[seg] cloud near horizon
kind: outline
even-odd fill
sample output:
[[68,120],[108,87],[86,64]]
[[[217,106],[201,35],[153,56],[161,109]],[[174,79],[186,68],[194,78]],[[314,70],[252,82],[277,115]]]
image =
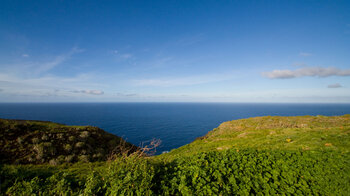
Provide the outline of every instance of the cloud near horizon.
[[325,68],[319,67],[306,67],[301,69],[293,70],[275,70],[268,72],[264,72],[263,71],[262,76],[272,79],[287,79],[303,77],[309,76],[314,77],[319,77],[340,76],[350,76],[350,69],[344,70],[332,67]]
[[76,90],[71,92],[76,93],[80,93],[94,95],[103,95],[104,93],[104,91],[98,90]]
[[129,94],[121,93],[117,93],[116,95],[119,97],[138,97],[139,95],[140,94],[132,93],[127,93]]
[[341,84],[337,83],[336,84],[332,84],[328,85],[328,88],[340,88],[343,86]]

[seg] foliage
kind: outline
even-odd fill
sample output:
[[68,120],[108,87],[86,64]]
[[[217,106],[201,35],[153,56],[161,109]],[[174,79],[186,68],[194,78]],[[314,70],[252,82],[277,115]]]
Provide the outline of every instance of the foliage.
[[[0,119],[0,154],[1,158],[0,162],[14,164],[35,164],[50,163],[54,164],[63,162],[90,161],[98,161],[107,160],[110,154],[121,154],[121,148],[128,148],[130,153],[132,153],[138,150],[138,148],[119,137],[108,133],[96,127],[84,126],[68,126],[55,123],[38,121],[10,120]],[[86,157],[87,154],[91,154],[90,158]],[[58,158],[63,156],[68,158]],[[99,156],[92,156],[95,154]]]
[[[128,148],[120,149],[121,155],[111,154],[106,162],[86,162],[92,157],[98,157],[104,150],[98,147],[93,155],[89,153],[76,155],[61,155],[51,160],[53,165],[46,164],[38,165],[0,165],[0,177],[1,185],[0,194],[11,195],[348,195],[350,191],[350,115],[335,117],[263,117],[233,121],[225,123],[205,136],[185,146],[162,155],[150,157],[143,156],[145,152],[141,150],[131,153]],[[56,145],[50,141],[41,141],[42,137],[36,136],[28,139],[41,138],[33,144],[36,152],[43,156],[55,152],[52,148]],[[85,136],[91,134],[83,133],[74,135],[69,147],[65,147],[64,152],[75,151],[74,145],[78,142],[88,142]],[[23,145],[27,138],[22,136],[20,140],[13,140],[18,145]],[[83,162],[59,164],[65,161],[69,162],[76,159]],[[146,145],[144,149],[153,149]],[[46,134],[50,139],[50,133]]]
[[15,195],[38,194],[70,194],[77,195],[83,193],[89,195],[186,195],[229,195],[233,194],[246,195],[254,194],[261,195],[291,194],[304,195],[316,194],[325,195],[346,195],[350,190],[349,184],[350,180],[350,154],[331,151],[318,152],[310,151],[280,151],[246,149],[238,151],[231,150],[202,153],[190,157],[178,158],[168,162],[134,155],[117,159],[109,162],[102,163],[98,167],[91,165],[93,163],[77,163],[65,168],[54,167],[50,170],[44,167],[32,166],[11,166],[5,165],[1,170],[2,190],[6,190],[6,194]]

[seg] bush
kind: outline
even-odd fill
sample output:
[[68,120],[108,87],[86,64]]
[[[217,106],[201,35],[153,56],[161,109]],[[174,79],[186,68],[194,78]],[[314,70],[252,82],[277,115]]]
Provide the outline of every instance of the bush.
[[131,156],[126,158],[119,158],[115,160],[109,165],[107,169],[102,172],[102,176],[105,177],[107,186],[106,191],[106,195],[151,195],[153,192],[151,187],[155,185],[152,182],[155,175],[155,170],[154,165],[147,160],[136,156]]
[[65,157],[65,162],[69,163],[73,161],[74,161],[74,157],[76,156],[73,155],[69,155]]
[[83,142],[77,142],[75,145],[76,148],[81,148],[86,144]]
[[34,138],[32,138],[32,143],[34,144],[38,144],[40,141],[40,139],[36,137]]
[[17,169],[1,168],[1,190],[8,195],[28,195],[32,194],[41,195],[163,195],[347,195],[350,191],[350,154],[332,151],[315,152],[311,151],[280,151],[265,150],[261,151],[245,149],[238,152],[236,150],[216,151],[205,153],[200,153],[190,157],[182,157],[169,161],[132,155],[128,157],[120,157],[108,162],[103,163],[100,167],[96,167],[91,163],[76,163],[67,168],[58,166],[48,169],[41,167],[34,169],[30,166],[10,166]]
[[66,144],[65,146],[64,144],[64,149],[68,152],[70,152],[72,150],[72,146],[70,144]]
[[345,155],[334,152],[312,152],[270,151],[242,150],[238,152],[235,150],[230,150],[223,152],[217,152],[201,153],[194,157],[180,158],[171,163],[169,163],[158,172],[162,175],[157,177],[160,181],[162,189],[161,194],[172,195],[230,195],[234,194],[243,195],[281,195],[285,194],[308,195],[312,194],[321,195],[342,195],[350,191],[350,187],[346,184],[350,179],[350,167],[349,163],[350,157],[349,153]]
[[22,145],[23,140],[24,142],[23,138],[19,137],[15,140],[19,143],[18,144]]
[[82,138],[86,138],[90,136],[90,133],[87,131],[83,131],[82,133],[81,131],[80,137]]
[[69,136],[68,139],[69,141],[74,142],[76,138],[74,137],[76,136]]
[[33,144],[33,149],[35,152],[37,161],[38,160],[42,160],[40,159],[44,158],[44,146],[40,144],[36,144],[34,146]]
[[80,155],[79,157],[78,155],[78,160],[82,162],[89,162],[89,156],[87,155]]
[[44,141],[48,140],[50,138],[48,136],[44,134],[45,135],[42,135],[41,139]]

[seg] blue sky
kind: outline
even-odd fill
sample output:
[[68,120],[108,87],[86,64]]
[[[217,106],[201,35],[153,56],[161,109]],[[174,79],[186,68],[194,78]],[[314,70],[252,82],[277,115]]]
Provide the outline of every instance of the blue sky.
[[350,103],[350,1],[344,1],[102,1],[23,1],[5,0],[0,2],[0,102],[267,102]]

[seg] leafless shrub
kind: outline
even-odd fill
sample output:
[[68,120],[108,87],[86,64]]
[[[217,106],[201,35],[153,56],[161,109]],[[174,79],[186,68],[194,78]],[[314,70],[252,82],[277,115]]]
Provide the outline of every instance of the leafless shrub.
[[126,158],[130,156],[143,157],[153,155],[157,152],[156,151],[157,147],[161,144],[161,140],[159,139],[152,139],[152,140],[141,143],[140,147],[132,146],[134,145],[127,144],[126,140],[121,139],[119,143],[112,151],[108,156],[107,159],[109,161],[115,160],[116,158],[121,157]]
[[[144,142],[141,143],[140,148],[140,153],[139,151],[140,156],[147,156],[154,155],[156,152],[157,147],[159,147],[161,143],[161,140],[159,139],[152,139],[152,140]],[[137,151],[136,153],[138,153]]]

